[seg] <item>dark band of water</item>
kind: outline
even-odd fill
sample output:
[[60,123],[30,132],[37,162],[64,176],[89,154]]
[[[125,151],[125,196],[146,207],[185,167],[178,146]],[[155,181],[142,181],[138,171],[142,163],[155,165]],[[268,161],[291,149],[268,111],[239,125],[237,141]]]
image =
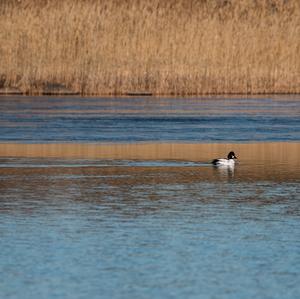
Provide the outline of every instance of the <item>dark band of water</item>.
[[284,141],[291,141],[300,140],[300,105],[299,98],[293,96],[277,97],[271,97],[242,99],[238,98],[119,98],[107,98],[25,97],[0,97],[0,142],[26,142],[34,143],[57,142],[143,142],[148,141],[213,142]]

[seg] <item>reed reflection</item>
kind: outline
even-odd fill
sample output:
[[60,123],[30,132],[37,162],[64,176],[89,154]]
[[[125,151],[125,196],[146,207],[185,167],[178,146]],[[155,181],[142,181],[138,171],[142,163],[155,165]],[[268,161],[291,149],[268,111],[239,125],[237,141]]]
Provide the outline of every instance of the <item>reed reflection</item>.
[[148,214],[159,214],[164,210],[178,210],[197,204],[205,205],[218,204],[226,200],[233,203],[245,205],[269,205],[285,203],[290,211],[297,202],[297,196],[300,192],[299,187],[299,168],[295,171],[288,172],[285,164],[277,168],[275,176],[272,166],[239,164],[235,168],[225,167],[216,168],[208,164],[197,166],[162,166],[147,166],[105,165],[102,160],[101,167],[74,165],[67,167],[38,167],[39,161],[29,167],[0,167],[0,212],[5,214],[10,213],[20,213],[30,215],[53,212],[64,215],[80,213],[116,217],[133,218]]
[[259,163],[281,163],[288,164],[290,168],[294,165],[300,165],[300,143],[294,142],[268,142],[264,143],[212,143],[208,144],[202,143],[130,143],[120,144],[116,143],[108,144],[61,143],[39,144],[5,143],[0,143],[0,157],[62,158],[91,159],[135,160],[150,160],[154,161],[167,160],[178,160],[204,162],[210,162],[214,157],[226,155],[229,151],[234,150],[238,156],[241,163],[247,162],[256,164]]

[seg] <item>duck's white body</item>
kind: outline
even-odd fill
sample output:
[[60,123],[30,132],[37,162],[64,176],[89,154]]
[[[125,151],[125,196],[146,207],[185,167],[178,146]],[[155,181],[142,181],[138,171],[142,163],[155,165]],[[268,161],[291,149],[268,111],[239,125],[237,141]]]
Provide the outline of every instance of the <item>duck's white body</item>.
[[233,159],[217,159],[213,161],[213,164],[216,165],[230,166],[234,166],[235,164],[235,160]]
[[228,155],[227,160],[226,158],[214,159],[212,162],[213,165],[218,166],[231,166],[231,167],[235,165],[235,159],[237,159],[237,158],[234,153],[234,152],[231,151]]

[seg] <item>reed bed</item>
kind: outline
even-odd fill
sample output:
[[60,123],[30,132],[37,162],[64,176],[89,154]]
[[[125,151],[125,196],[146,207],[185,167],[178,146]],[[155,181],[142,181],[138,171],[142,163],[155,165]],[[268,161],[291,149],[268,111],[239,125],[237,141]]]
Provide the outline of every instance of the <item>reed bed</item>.
[[295,93],[300,93],[300,2],[296,0],[138,0],[104,0],[100,1],[84,0],[0,0],[0,87],[18,87],[23,93],[34,94],[41,94],[44,90],[62,86],[85,95],[116,95],[134,92],[149,92],[153,94],[170,95],[222,94]]

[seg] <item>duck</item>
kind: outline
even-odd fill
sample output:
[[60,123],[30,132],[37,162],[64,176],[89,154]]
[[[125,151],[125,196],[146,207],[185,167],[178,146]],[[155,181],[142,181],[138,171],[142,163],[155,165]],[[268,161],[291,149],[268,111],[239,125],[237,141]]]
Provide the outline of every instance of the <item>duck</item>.
[[211,163],[216,166],[233,166],[235,165],[235,161],[237,158],[234,152],[232,151],[231,150],[228,154],[227,158],[224,158],[214,159]]

